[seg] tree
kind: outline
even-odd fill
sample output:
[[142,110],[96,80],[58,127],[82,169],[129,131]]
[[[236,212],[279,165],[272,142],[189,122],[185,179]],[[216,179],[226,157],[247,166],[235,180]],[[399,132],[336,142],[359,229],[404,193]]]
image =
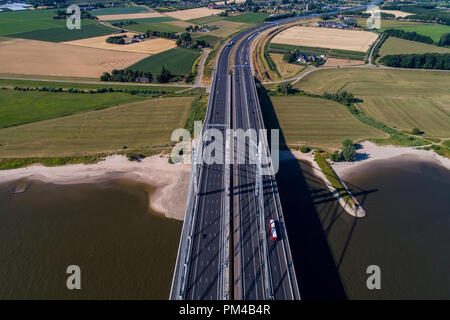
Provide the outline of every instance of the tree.
[[354,146],[352,145],[349,145],[345,146],[341,154],[341,157],[346,161],[354,161],[356,157],[356,151]]
[[169,70],[165,69],[164,65],[163,64],[162,69],[159,75],[157,75],[157,81],[161,83],[165,83],[169,82],[172,78],[173,76],[170,72]]
[[286,95],[292,92],[293,88],[292,84],[288,82],[283,82],[278,84],[277,83],[276,90],[277,92]]
[[414,135],[421,135],[422,133],[422,131],[418,128],[413,128],[412,133]]
[[447,34],[443,34],[440,38],[440,40],[438,44],[440,46],[445,46],[450,45],[450,33],[445,33]]
[[331,160],[334,162],[338,162],[340,159],[339,150],[338,152],[337,150],[333,152],[331,156]]
[[349,146],[354,146],[354,144],[352,140],[348,138],[345,138],[342,142],[342,143],[344,147]]

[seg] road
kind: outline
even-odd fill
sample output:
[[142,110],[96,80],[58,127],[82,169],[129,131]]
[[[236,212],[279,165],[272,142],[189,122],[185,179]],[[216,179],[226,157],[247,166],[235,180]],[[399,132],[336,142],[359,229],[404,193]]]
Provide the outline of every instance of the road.
[[[232,165],[232,175],[229,174],[227,164],[208,164],[209,157],[204,157],[201,165],[193,166],[195,174],[191,177],[191,183],[198,180],[198,189],[191,187],[170,296],[171,299],[203,300],[238,299],[300,299],[294,267],[290,255],[289,244],[274,174],[264,176],[262,182],[263,196],[257,197],[254,191],[257,179],[256,166],[249,163],[248,140],[245,155],[246,163]],[[224,135],[225,128],[244,129],[263,129],[264,125],[260,106],[252,71],[249,67],[250,57],[250,46],[257,33],[275,26],[269,23],[251,28],[233,37],[234,46],[224,45],[217,58],[209,102],[203,130],[211,128],[218,129]],[[274,218],[277,222],[279,241],[271,241],[265,227],[269,218]],[[233,239],[233,279],[229,279],[230,269],[227,245]],[[232,184],[232,219],[227,218],[230,191],[228,181],[230,175]],[[235,65],[231,84],[229,73],[230,56],[235,45],[234,61]],[[277,25],[310,18],[312,16],[302,16],[277,21]],[[233,221],[232,225],[233,238],[227,239],[227,224],[229,220]],[[212,140],[207,134],[199,144],[206,148]],[[268,156],[267,141],[264,140],[263,151]],[[230,296],[228,290],[231,286],[234,290],[234,296]],[[221,148],[225,149],[224,140]]]

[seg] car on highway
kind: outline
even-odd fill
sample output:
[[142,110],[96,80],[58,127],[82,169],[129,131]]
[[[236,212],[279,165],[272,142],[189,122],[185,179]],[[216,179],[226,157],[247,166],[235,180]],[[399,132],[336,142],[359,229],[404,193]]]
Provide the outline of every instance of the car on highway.
[[277,240],[277,234],[276,227],[274,219],[271,218],[269,221],[269,226],[272,240],[275,241]]

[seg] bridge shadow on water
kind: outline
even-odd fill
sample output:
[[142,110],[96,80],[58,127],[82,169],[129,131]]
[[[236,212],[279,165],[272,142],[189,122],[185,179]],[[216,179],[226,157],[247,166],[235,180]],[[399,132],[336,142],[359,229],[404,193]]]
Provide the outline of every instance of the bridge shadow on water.
[[[280,167],[276,176],[278,188],[290,244],[292,256],[302,299],[310,300],[325,299],[341,300],[347,298],[338,270],[344,258],[358,220],[347,214],[325,185],[321,179],[314,175],[314,169],[308,162],[300,161],[289,151],[275,111],[271,101],[265,90],[256,79],[258,86],[259,96],[266,129],[280,129],[280,139]],[[340,249],[333,255],[327,240],[328,236],[337,220],[342,217],[350,221],[351,226]],[[362,205],[366,195],[375,190],[365,191],[360,189],[357,194]],[[348,185],[353,191],[357,186]],[[270,145],[270,134],[268,135]]]

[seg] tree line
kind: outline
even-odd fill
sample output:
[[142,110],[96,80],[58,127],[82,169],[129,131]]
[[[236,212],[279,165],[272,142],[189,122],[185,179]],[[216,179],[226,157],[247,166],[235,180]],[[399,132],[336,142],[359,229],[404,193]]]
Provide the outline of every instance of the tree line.
[[435,53],[426,53],[424,54],[409,54],[389,55],[382,57],[379,61],[386,66],[404,68],[431,69],[450,70],[450,54],[448,53],[443,54]]
[[383,32],[389,36],[391,36],[408,40],[425,43],[430,44],[434,43],[433,42],[432,38],[428,36],[422,35],[415,32],[407,32],[403,30],[397,29],[388,29]]

